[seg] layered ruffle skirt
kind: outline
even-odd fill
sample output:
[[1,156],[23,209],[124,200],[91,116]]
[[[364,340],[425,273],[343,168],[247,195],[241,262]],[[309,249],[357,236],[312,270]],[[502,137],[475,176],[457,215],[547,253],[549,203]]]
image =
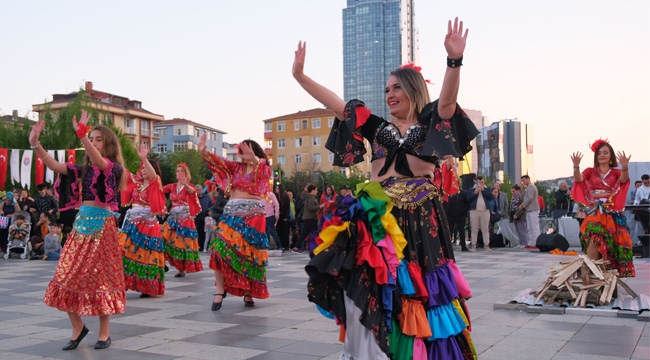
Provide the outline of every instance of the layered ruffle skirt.
[[243,296],[248,292],[252,297],[263,299],[269,297],[266,281],[266,268],[268,264],[268,256],[269,242],[266,232],[266,219],[263,206],[259,200],[237,199],[231,199],[224,208],[224,212],[220,219],[216,233],[216,237],[210,244],[211,253],[210,268],[221,272],[224,277],[224,286],[227,293],[238,296]]
[[339,209],[334,216],[324,221],[312,259],[305,269],[309,275],[308,298],[344,327],[344,350],[340,359],[475,359],[476,355],[470,335],[470,318],[465,299],[471,297],[470,289],[455,263],[447,222],[440,201],[439,190],[427,177],[389,179],[383,183],[371,182],[359,184],[357,198],[347,197],[342,201],[348,209]]
[[161,227],[157,219],[151,212],[149,208],[135,207],[127,211],[123,225],[119,235],[120,244],[124,252],[122,260],[125,277],[126,289],[157,296],[164,295],[165,286],[164,281],[164,269],[165,263],[164,244],[162,238]]
[[164,242],[164,250],[166,260],[179,271],[190,273],[197,272],[203,270],[198,247],[198,234],[194,220],[190,215],[188,206],[178,206],[171,209],[168,217],[163,226],[162,234]]
[[124,272],[122,268],[122,250],[119,245],[118,240],[116,222],[116,214],[108,210],[89,206],[81,206],[60,257],[53,280],[48,285],[44,298],[45,304],[63,311],[73,313],[79,316],[91,316],[119,314],[124,312],[126,302]]
[[623,213],[606,211],[604,212],[599,208],[593,213],[585,217],[581,226],[581,241],[585,252],[590,242],[594,242],[603,258],[611,262],[611,267],[619,271],[618,277],[635,277],[636,274],[633,262],[633,256],[632,241],[627,226],[627,220]]

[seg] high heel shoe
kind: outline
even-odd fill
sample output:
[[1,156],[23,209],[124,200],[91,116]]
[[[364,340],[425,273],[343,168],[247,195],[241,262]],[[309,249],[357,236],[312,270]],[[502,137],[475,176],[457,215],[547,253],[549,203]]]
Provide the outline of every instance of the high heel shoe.
[[213,311],[217,311],[221,308],[223,300],[226,296],[227,294],[225,291],[221,294],[215,294],[215,296],[222,296],[221,301],[217,302],[214,302],[213,300],[211,310]]
[[[246,307],[253,307],[255,306],[255,302],[253,300],[251,295],[244,295],[243,299]],[[249,299],[251,300],[247,300],[247,298]]]
[[81,332],[77,338],[77,339],[73,340],[69,340],[69,342],[61,349],[64,350],[71,350],[76,349],[85,336],[88,334],[89,330],[84,323],[84,326]]
[[105,349],[109,348],[111,344],[111,340],[110,336],[106,339],[108,340],[102,341],[99,340],[95,343],[94,348],[97,349]]

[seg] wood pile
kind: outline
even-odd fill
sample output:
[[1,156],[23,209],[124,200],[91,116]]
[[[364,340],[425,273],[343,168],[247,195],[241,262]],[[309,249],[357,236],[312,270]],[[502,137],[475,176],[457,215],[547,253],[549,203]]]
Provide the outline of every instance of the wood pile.
[[571,261],[564,261],[552,268],[550,274],[541,291],[534,292],[536,302],[543,298],[547,304],[568,302],[575,306],[585,307],[588,302],[592,304],[603,305],[609,304],[614,296],[616,288],[620,285],[627,293],[636,299],[637,295],[624,281],[618,281],[618,271],[614,269],[607,269],[610,261],[604,260],[591,260],[584,254]]

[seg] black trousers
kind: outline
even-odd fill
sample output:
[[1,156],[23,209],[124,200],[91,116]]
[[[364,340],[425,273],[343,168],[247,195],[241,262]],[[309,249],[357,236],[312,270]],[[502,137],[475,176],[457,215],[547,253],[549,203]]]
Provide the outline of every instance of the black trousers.
[[294,245],[296,248],[301,249],[308,246],[305,242],[307,242],[312,231],[318,230],[318,219],[303,219],[303,225],[302,230],[300,236],[298,240]]
[[467,215],[460,215],[462,216],[451,217],[449,216],[447,217],[450,233],[453,234],[455,228],[458,231],[460,244],[462,248],[466,248],[466,243],[465,228],[467,220]]
[[198,243],[199,249],[201,252],[204,247],[204,246],[206,235],[204,227],[205,227],[205,215],[201,213],[195,217],[195,224],[197,229],[198,237]]

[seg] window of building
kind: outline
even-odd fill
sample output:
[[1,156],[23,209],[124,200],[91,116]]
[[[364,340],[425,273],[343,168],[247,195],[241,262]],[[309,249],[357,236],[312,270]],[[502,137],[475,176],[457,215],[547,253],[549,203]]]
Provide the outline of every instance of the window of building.
[[106,114],[104,117],[104,121],[105,123],[109,123],[112,124],[113,122],[113,115],[111,114]]
[[215,141],[217,140],[217,134],[216,132],[212,132],[212,140]]
[[167,144],[165,143],[160,143],[158,144],[157,144],[154,150],[154,152],[159,153],[166,153],[167,151]]
[[187,135],[188,133],[188,127],[184,125],[174,125],[174,135],[176,136],[183,135]]
[[312,118],[312,129],[319,129],[321,126],[321,118]]
[[156,127],[154,131],[154,136],[157,137],[164,137],[166,136],[166,132],[167,128],[165,127]]
[[281,165],[285,165],[286,163],[286,156],[284,155],[279,155],[278,158],[278,164]]
[[278,148],[285,148],[286,146],[286,140],[283,138],[277,140],[278,142]]
[[313,136],[312,139],[312,145],[315,146],[321,146],[321,136]]
[[321,154],[319,153],[314,153],[313,156],[313,162],[316,164],[320,164],[321,162]]
[[286,131],[286,125],[284,121],[282,121],[277,123],[277,131],[280,132]]
[[272,124],[269,120],[269,122],[265,122],[264,124],[265,128],[264,131],[267,132],[272,132]]
[[186,141],[174,141],[174,152],[178,152],[187,150],[188,148],[188,142]]
[[141,141],[141,145],[143,145],[149,147],[149,141]]
[[200,135],[200,129],[195,127],[195,137],[199,137]]
[[328,126],[330,129],[333,125],[335,117],[330,116],[329,118],[328,116]]
[[294,130],[296,131],[300,130],[300,122],[299,120],[295,120],[293,121],[294,125]]
[[301,154],[297,154],[294,156],[295,162],[295,164],[301,164],[302,160]]
[[294,139],[295,141],[295,147],[302,147],[302,138],[300,137],[298,137]]
[[147,120],[141,120],[140,125],[141,123],[141,135],[144,136],[149,136],[150,134],[150,122]]
[[115,98],[115,104],[118,105],[122,105],[122,99],[120,98]]
[[127,134],[131,134],[135,135],[136,134],[136,130],[135,119],[129,118],[125,118],[124,121],[125,131]]
[[211,150],[212,153],[215,154],[216,154],[216,148],[212,147]]
[[334,154],[331,152],[329,152],[328,155],[328,161],[329,163],[333,163],[334,159]]
[[347,176],[347,170],[349,169],[345,168],[341,167],[340,169],[339,167],[339,173],[342,175]]
[[308,121],[307,119],[303,119],[302,121],[301,119],[302,128],[303,130],[308,129]]

